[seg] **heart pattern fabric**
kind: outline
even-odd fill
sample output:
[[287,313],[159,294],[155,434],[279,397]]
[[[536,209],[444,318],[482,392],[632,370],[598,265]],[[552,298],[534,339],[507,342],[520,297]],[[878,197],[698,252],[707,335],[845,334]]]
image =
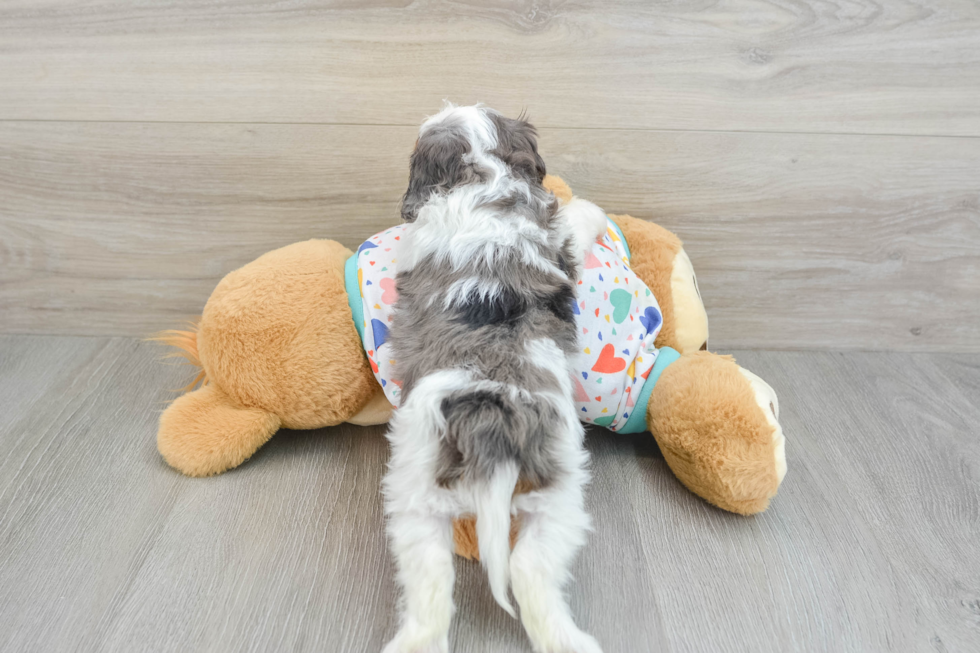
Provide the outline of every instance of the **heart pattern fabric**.
[[[659,307],[654,296],[630,267],[628,253],[617,228],[608,220],[606,233],[596,242],[588,256],[581,282],[575,285],[580,312],[575,318],[580,331],[579,360],[575,363],[576,382],[582,386],[582,393],[576,392],[576,407],[582,420],[614,430],[622,428],[629,418],[657,357],[655,342],[662,322]],[[578,400],[579,396],[591,398],[588,402]]]
[[[573,376],[572,381],[573,400],[581,420],[614,430],[622,428],[630,417],[657,357],[655,341],[662,325],[662,317],[655,297],[630,267],[628,251],[617,227],[609,220],[606,233],[599,238],[585,257],[581,279],[574,284],[576,295],[572,309],[579,335],[578,354],[572,357]],[[400,390],[388,335],[394,305],[397,300],[395,280],[399,247],[403,232],[411,225],[398,225],[374,236],[359,247],[355,255],[357,288],[348,288],[348,293],[359,293],[364,315],[362,334],[364,348],[371,366],[391,403],[397,408]]]

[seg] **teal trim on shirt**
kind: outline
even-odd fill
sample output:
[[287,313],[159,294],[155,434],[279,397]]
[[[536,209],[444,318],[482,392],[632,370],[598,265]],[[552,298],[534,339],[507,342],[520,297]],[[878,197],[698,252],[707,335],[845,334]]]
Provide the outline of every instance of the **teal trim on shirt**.
[[611,223],[613,227],[618,234],[620,238],[624,248],[626,250],[627,258],[631,260],[631,254],[629,246],[627,241],[621,229],[617,223],[613,220],[607,216],[607,220]]
[[364,322],[363,307],[357,273],[357,252],[345,261],[345,269],[344,278],[348,302],[352,315],[355,327],[363,344],[364,338]]
[[655,363],[641,389],[639,398],[635,403],[633,410],[624,426],[615,432],[619,433],[641,433],[648,430],[646,422],[647,407],[650,395],[660,376],[666,368],[680,357],[680,353],[669,347],[663,347],[658,350],[658,355]]

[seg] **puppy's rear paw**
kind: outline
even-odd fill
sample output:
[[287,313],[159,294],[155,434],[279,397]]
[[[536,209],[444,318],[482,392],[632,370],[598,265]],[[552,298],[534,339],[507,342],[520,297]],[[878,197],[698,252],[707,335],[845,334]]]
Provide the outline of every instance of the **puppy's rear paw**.
[[561,653],[603,653],[599,644],[595,638],[588,634],[579,630],[574,639],[566,647],[561,649]]
[[448,653],[448,633],[439,634],[423,628],[416,623],[407,623],[402,627],[391,641],[385,647],[381,653]]
[[547,641],[534,642],[535,653],[602,653],[602,649],[595,638],[571,624],[569,624],[548,634]]

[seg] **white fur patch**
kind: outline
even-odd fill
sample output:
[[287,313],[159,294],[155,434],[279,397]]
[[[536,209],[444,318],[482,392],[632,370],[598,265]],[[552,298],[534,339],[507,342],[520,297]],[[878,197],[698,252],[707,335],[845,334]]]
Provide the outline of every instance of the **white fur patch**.
[[540,249],[548,244],[548,232],[519,214],[501,215],[485,204],[489,201],[507,196],[507,190],[500,188],[492,195],[487,195],[487,189],[479,185],[466,185],[452,191],[446,195],[433,197],[419,210],[417,220],[407,226],[402,257],[399,261],[400,270],[410,270],[422,259],[432,256],[456,269],[461,269],[474,263],[482,263],[487,270],[492,270],[499,265],[507,254],[516,254],[521,262],[547,273],[562,275],[562,271],[554,264],[541,256]]
[[559,233],[563,242],[570,241],[573,255],[575,257],[576,269],[581,273],[584,258],[599,236],[607,232],[607,217],[604,211],[590,201],[574,197],[559,209]]
[[501,293],[502,288],[498,281],[479,277],[467,277],[453,283],[446,292],[443,309],[448,310],[455,306],[459,306],[471,301],[477,301],[482,302],[494,299]]

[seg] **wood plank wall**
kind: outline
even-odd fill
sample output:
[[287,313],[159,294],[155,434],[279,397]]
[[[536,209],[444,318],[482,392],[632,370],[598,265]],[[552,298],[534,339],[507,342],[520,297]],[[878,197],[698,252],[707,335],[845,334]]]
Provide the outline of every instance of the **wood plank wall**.
[[417,124],[446,98],[462,103],[483,101],[511,115],[528,108],[550,170],[608,210],[653,220],[681,235],[695,264],[712,326],[712,347],[980,351],[980,5],[962,0],[834,3],[794,0],[671,3],[345,0],[310,2],[59,0],[11,0],[0,5],[0,333],[143,335],[197,315],[220,276],[272,248],[310,237],[332,237],[350,246],[395,220]]

